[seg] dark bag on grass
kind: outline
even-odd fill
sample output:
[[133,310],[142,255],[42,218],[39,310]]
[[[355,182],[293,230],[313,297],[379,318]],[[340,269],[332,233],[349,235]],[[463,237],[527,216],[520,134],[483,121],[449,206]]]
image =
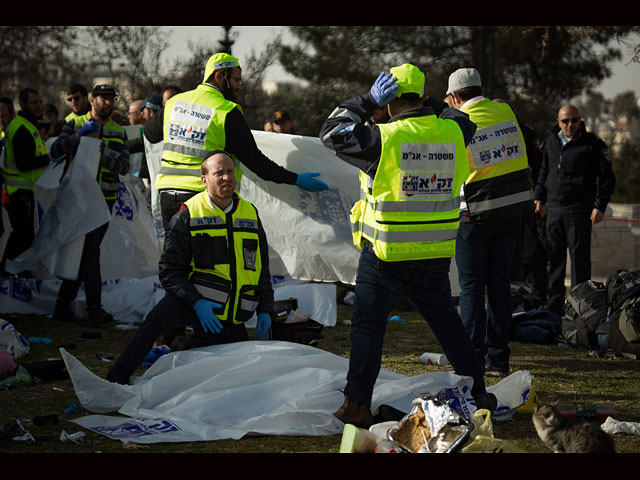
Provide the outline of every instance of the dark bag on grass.
[[296,298],[274,301],[275,319],[271,324],[270,339],[275,340],[279,340],[303,344],[312,345],[318,344],[323,338],[322,333],[323,325],[312,319],[303,322],[285,323],[290,313],[298,308],[298,303]]
[[604,329],[608,328],[607,317],[608,309],[607,290],[602,282],[588,280],[573,287],[565,302],[561,328],[563,338],[569,345],[594,349],[599,348],[598,335]]
[[618,270],[616,273],[609,276],[606,281],[607,299],[610,314],[622,308],[626,302],[636,297],[640,296],[640,269],[635,269],[631,270]]

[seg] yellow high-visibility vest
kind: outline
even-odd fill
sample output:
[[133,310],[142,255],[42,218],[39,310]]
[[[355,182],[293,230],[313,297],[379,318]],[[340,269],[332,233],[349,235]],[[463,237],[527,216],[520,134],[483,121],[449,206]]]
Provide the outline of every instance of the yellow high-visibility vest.
[[476,132],[467,149],[470,173],[464,187],[463,221],[466,215],[465,206],[468,211],[468,220],[475,223],[492,224],[516,221],[526,212],[533,209],[533,192],[524,139],[513,110],[508,104],[495,102],[486,98],[461,108],[477,126]]
[[[155,186],[158,190],[173,189],[200,192],[206,188],[201,181],[200,165],[213,151],[224,150],[226,145],[225,124],[227,114],[235,108],[242,110],[238,104],[225,99],[222,93],[209,85],[201,84],[196,89],[173,96],[166,103],[164,109],[164,143],[160,169],[156,177]],[[236,173],[236,191],[239,191],[242,172],[238,161],[233,155],[229,154],[234,161]]]
[[220,309],[214,311],[218,319],[238,324],[248,321],[257,309],[260,298],[257,290],[262,269],[262,260],[260,249],[258,214],[256,209],[250,202],[234,196],[234,201],[238,203],[233,212],[226,214],[217,206],[209,201],[208,194],[205,190],[195,195],[185,202],[190,214],[190,229],[192,253],[191,265],[192,271],[189,278],[199,292],[207,299],[222,305]]
[[5,150],[3,170],[4,177],[7,193],[10,195],[19,189],[32,190],[35,183],[45,170],[47,166],[28,171],[20,171],[17,166],[12,137],[20,127],[25,127],[33,137],[35,146],[35,156],[47,155],[47,148],[46,144],[40,135],[38,128],[32,123],[21,115],[16,115],[9,124],[5,133]]
[[439,119],[434,115],[406,118],[379,125],[382,142],[381,158],[374,179],[360,171],[361,199],[352,207],[351,218],[354,244],[361,249],[366,240],[372,243],[376,256],[385,261],[400,261],[452,257],[455,253],[455,241],[459,225],[460,189],[468,174],[463,135],[457,123],[452,120]]
[[[126,137],[125,129],[111,118],[102,128],[101,139],[105,141],[105,154],[110,149],[120,153]],[[101,165],[100,166],[98,176],[98,182],[106,200],[116,200],[120,183],[119,174]],[[74,120],[74,128],[77,132],[91,116],[90,112],[81,116],[77,116]]]

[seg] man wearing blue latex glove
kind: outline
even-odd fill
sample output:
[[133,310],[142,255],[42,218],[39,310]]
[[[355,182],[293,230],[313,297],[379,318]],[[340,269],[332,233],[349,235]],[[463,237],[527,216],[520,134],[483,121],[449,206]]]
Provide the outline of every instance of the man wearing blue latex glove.
[[[235,192],[235,168],[231,157],[223,151],[214,151],[201,165],[201,178],[206,190],[189,199],[181,210],[173,216],[167,230],[159,266],[159,278],[165,290],[165,296],[149,313],[107,375],[109,381],[126,384],[157,338],[169,331],[180,330],[181,334],[174,339],[170,346],[173,351],[250,340],[244,323],[257,314],[256,339],[263,338],[269,331],[274,313],[274,295],[270,280],[268,246],[265,233],[255,207]],[[188,337],[184,331],[189,324],[195,332]]]
[[[111,85],[101,84],[94,87],[89,98],[91,108],[85,115],[75,116],[64,125],[57,139],[51,146],[51,156],[57,158],[64,155],[66,159],[64,169],[65,174],[73,161],[83,161],[82,157],[76,159],[79,144],[84,136],[100,139],[100,159],[96,178],[109,212],[118,199],[118,190],[121,175],[126,175],[130,169],[128,140],[125,129],[112,118],[117,96],[115,89]],[[80,322],[70,306],[77,296],[81,286],[84,287],[89,324],[101,324],[111,322],[114,317],[102,308],[102,290],[100,246],[109,226],[108,222],[86,233],[77,279],[63,279],[57,297],[53,320],[63,322]]]
[[[482,368],[452,300],[449,274],[460,218],[460,190],[470,171],[465,151],[477,128],[463,112],[441,106],[443,102],[426,96],[424,75],[415,65],[403,64],[378,77],[370,91],[339,105],[322,125],[320,137],[324,144],[342,160],[360,168],[361,196],[350,212],[354,245],[362,250],[356,276],[356,301],[349,334],[351,346],[344,402],[333,414],[340,420],[367,429],[375,422],[370,408],[375,384],[380,371],[385,329],[397,295],[402,294],[409,298],[428,323],[457,374],[473,378],[472,394],[478,408],[496,409],[498,399],[486,390]],[[385,105],[391,119],[385,123],[375,124],[368,122],[374,111]]]
[[241,178],[245,167],[264,180],[280,184],[296,185],[312,192],[328,189],[327,185],[307,174],[299,175],[283,167],[266,156],[258,147],[251,130],[243,114],[243,108],[237,103],[237,96],[242,84],[242,71],[238,58],[223,52],[212,55],[207,61],[202,83],[194,89],[172,96],[165,104],[144,126],[144,135],[151,144],[164,142],[160,169],[155,180],[155,188],[157,188],[164,229],[168,229],[168,222],[183,202],[203,190],[199,172],[201,162],[208,152],[218,149],[231,154],[236,166],[236,191],[240,191]]

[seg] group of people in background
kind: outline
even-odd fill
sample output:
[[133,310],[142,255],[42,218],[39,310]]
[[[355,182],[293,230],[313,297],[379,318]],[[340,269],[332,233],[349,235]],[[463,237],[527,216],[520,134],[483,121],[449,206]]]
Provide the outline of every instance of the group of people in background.
[[[351,352],[344,403],[335,413],[337,419],[366,428],[375,422],[370,410],[373,388],[380,369],[384,332],[396,296],[406,295],[430,325],[456,373],[474,378],[472,393],[479,408],[496,409],[496,400],[485,388],[484,375],[503,376],[509,374],[511,302],[510,283],[515,277],[533,282],[550,310],[560,313],[564,302],[567,249],[571,258],[571,285],[590,279],[590,241],[592,224],[602,221],[616,181],[604,141],[587,131],[576,106],[562,105],[548,138],[540,145],[534,132],[520,120],[507,101],[485,98],[478,70],[463,67],[450,74],[447,91],[442,99],[426,93],[424,72],[407,62],[380,74],[369,91],[336,107],[320,130],[320,139],[333,154],[359,169],[361,195],[350,213],[354,244],[362,250],[357,272],[354,309],[350,332]],[[8,98],[0,98],[0,123],[5,134],[3,170],[7,209],[18,244],[11,237],[4,258],[13,258],[33,242],[33,183],[50,162],[64,162],[66,172],[84,135],[100,139],[100,166],[96,176],[109,208],[117,198],[118,177],[129,172],[129,154],[144,151],[144,138],[151,143],[165,142],[155,183],[166,237],[158,270],[166,297],[149,314],[106,376],[111,382],[126,383],[160,334],[174,350],[249,339],[244,323],[256,313],[259,338],[269,329],[274,314],[269,272],[267,240],[256,208],[238,196],[244,167],[263,179],[316,193],[328,188],[316,172],[293,173],[260,152],[236,99],[243,80],[239,60],[226,52],[209,57],[201,85],[185,92],[174,85],[130,103],[126,118],[114,110],[116,92],[110,85],[96,85],[91,92],[75,84],[66,93],[72,112],[61,122],[53,111],[45,130],[41,123],[45,113],[39,93],[31,88],[21,91],[19,115]],[[109,223],[87,235],[78,280],[62,282],[53,319],[79,322],[70,306],[84,282],[89,322],[99,324],[114,320],[100,305],[99,247]],[[280,109],[264,123],[264,131],[295,135],[291,115]],[[460,314],[452,302],[449,273],[452,257],[456,262],[460,284]],[[143,136],[128,140],[123,124],[140,125]],[[149,171],[144,160],[137,175],[149,182]],[[186,325],[195,326],[193,337],[185,339]],[[49,149],[45,144],[47,135],[58,137]]]

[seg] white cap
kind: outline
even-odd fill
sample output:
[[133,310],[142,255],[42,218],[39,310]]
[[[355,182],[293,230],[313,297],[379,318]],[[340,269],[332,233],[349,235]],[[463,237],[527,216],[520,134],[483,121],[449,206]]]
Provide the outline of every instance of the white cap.
[[451,74],[448,81],[448,89],[445,95],[448,95],[463,88],[477,86],[482,87],[480,73],[474,68],[460,68]]

